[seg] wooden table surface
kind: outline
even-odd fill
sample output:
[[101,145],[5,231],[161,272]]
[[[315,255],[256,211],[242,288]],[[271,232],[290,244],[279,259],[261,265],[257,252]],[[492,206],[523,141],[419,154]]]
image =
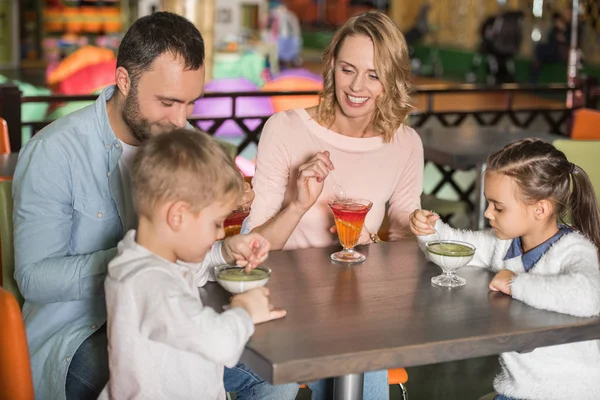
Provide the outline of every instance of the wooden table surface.
[[443,165],[462,170],[470,169],[485,162],[489,154],[502,148],[513,141],[530,137],[535,137],[551,143],[555,140],[564,137],[552,134],[529,130],[524,130],[517,128],[487,127],[463,125],[457,128],[422,128],[418,130],[423,143],[425,159],[439,165]]
[[0,154],[0,176],[5,177],[12,177],[15,169],[18,156],[18,153],[13,153],[9,154]]
[[[398,367],[405,367],[478,357],[509,351],[528,351],[541,346],[600,338],[600,318],[579,318],[533,308],[502,294],[488,291],[491,274],[479,268],[467,267],[458,270],[458,274],[467,280],[466,286],[456,289],[445,289],[433,286],[429,280],[442,271],[438,267],[426,261],[415,241],[381,243],[360,248],[368,257],[365,263],[353,266],[335,264],[329,260],[330,253],[338,248],[313,249],[272,252],[266,265],[273,270],[269,286],[274,305],[287,309],[288,315],[283,319],[258,325],[240,360],[271,383],[303,382],[328,377]],[[204,303],[220,311],[230,296],[216,283],[209,283],[199,290]]]

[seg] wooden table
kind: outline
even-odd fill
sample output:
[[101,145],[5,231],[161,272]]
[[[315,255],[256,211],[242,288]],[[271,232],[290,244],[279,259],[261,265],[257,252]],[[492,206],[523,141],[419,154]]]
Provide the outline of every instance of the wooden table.
[[0,177],[12,177],[14,173],[16,166],[18,155],[18,153],[13,153],[9,154],[0,154]]
[[[288,314],[284,319],[258,325],[240,360],[272,384],[307,381],[336,376],[336,398],[361,399],[362,372],[437,363],[490,355],[510,351],[529,351],[538,347],[600,338],[600,318],[579,318],[533,308],[502,294],[488,291],[488,284],[492,275],[483,269],[468,267],[458,270],[458,274],[467,280],[466,286],[456,289],[446,289],[433,286],[429,280],[442,272],[439,268],[426,261],[415,241],[376,244],[359,248],[368,258],[363,264],[344,266],[331,262],[329,256],[336,248],[314,249],[272,252],[266,265],[273,270],[269,286],[274,304],[287,310]],[[217,283],[209,283],[199,291],[205,304],[220,311],[230,296]],[[339,388],[350,389],[352,395],[342,396]]]
[[457,170],[467,170],[476,168],[478,172],[475,208],[475,217],[474,228],[483,230],[485,221],[484,214],[486,207],[486,201],[483,191],[483,181],[487,158],[489,154],[502,148],[513,141],[531,137],[535,137],[551,143],[556,139],[564,137],[548,133],[542,133],[538,131],[524,130],[518,128],[486,127],[464,125],[458,128],[439,128],[435,129],[429,128],[420,129],[419,133],[423,142],[425,159],[439,165],[447,166]]

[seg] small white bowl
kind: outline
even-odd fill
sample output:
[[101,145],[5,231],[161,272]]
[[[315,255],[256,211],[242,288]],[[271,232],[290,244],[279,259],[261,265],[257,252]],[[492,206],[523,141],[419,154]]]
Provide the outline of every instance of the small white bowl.
[[[271,271],[268,267],[259,266],[246,275],[242,268],[235,266],[226,265],[214,267],[214,271],[217,282],[226,290],[231,293],[236,294],[242,293],[256,287],[265,286],[269,280]],[[223,275],[228,272],[233,275],[226,279]],[[262,278],[255,275],[258,274],[266,274],[266,277]]]
[[444,270],[451,271],[466,266],[473,258],[476,250],[474,246],[465,242],[450,240],[437,240],[426,243],[427,252],[430,260]]

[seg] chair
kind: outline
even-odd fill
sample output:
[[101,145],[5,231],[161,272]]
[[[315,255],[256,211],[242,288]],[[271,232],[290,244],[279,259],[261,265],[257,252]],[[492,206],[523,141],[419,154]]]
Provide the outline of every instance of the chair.
[[573,124],[570,135],[572,140],[600,140],[600,111],[583,108],[573,112]]
[[408,400],[408,394],[405,385],[408,380],[408,376],[407,371],[403,368],[388,369],[388,385],[399,385],[401,392],[401,400]]
[[585,170],[591,181],[600,207],[600,163],[597,156],[600,155],[600,140],[594,141],[573,140],[561,139],[556,139],[553,143],[556,148],[565,154],[569,161],[577,165]]
[[10,154],[11,152],[10,142],[7,121],[2,118],[0,118],[0,154]]
[[1,253],[2,287],[12,293],[21,305],[23,302],[23,298],[20,293],[17,285],[14,279],[14,258],[13,235],[13,228],[12,213],[13,209],[12,192],[12,181],[0,181],[0,239]]
[[34,391],[27,344],[25,330],[19,305],[13,295],[5,289],[0,288],[0,396],[4,399],[34,400]]

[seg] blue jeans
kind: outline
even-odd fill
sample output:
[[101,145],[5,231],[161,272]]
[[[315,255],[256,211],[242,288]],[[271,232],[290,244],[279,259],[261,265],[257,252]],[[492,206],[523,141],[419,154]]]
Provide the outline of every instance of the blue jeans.
[[272,385],[262,379],[242,363],[238,363],[234,368],[225,368],[224,377],[224,384],[226,392],[234,392],[239,400],[295,400],[299,389],[299,385],[295,383],[278,385]]
[[503,394],[499,394],[494,397],[494,400],[518,400],[507,396],[501,395]]
[[[388,375],[387,370],[382,370],[380,371],[368,372],[364,374],[363,396],[363,400],[389,400],[389,392]],[[308,385],[312,392],[312,400],[325,400],[333,398],[333,379],[325,379],[308,383]]]
[[106,324],[103,324],[100,328],[84,341],[75,353],[69,367],[66,380],[66,400],[96,400],[99,395],[109,380],[109,375]]
[[[109,379],[106,325],[103,325],[100,329],[87,338],[77,350],[70,364],[66,381],[66,400],[96,400]],[[225,368],[224,383],[226,391],[235,392],[239,400],[252,400],[256,399],[275,400],[295,400],[299,387],[298,383],[273,386],[263,380],[241,363],[232,368]]]

